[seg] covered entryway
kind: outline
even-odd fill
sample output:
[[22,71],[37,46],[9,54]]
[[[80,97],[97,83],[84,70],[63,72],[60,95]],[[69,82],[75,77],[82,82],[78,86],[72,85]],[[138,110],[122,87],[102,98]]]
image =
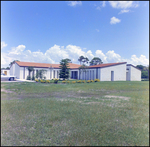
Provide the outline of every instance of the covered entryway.
[[71,71],[71,79],[78,79],[78,71]]

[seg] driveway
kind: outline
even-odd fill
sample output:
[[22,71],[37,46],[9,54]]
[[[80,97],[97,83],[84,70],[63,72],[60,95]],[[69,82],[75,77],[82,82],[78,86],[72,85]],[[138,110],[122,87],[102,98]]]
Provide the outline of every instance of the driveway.
[[1,83],[6,82],[37,82],[35,81],[22,79],[17,79],[13,81],[1,81]]

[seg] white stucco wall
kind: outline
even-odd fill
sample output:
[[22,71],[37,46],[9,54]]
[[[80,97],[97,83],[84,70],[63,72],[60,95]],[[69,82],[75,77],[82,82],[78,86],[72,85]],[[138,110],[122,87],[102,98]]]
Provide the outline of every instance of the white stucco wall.
[[14,75],[15,73],[15,64],[12,64],[11,68],[10,66],[10,75]]
[[14,74],[19,80],[20,78],[20,66],[18,66],[15,62],[15,70]]
[[20,67],[20,79],[23,79],[24,69],[24,67]]
[[100,75],[100,81],[111,81],[111,71],[114,71],[114,81],[126,81],[126,64],[119,64],[121,65],[117,65],[103,68],[100,69],[101,74]]
[[1,73],[4,73],[4,75],[6,70],[8,77],[10,74],[10,70],[8,69],[9,70],[5,69],[3,69],[2,68]]
[[141,81],[141,71],[130,65],[126,67],[129,69],[129,81]]

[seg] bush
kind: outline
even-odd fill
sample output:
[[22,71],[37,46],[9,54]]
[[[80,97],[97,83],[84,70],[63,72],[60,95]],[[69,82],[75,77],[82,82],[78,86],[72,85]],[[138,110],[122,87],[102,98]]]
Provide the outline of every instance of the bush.
[[72,83],[76,83],[76,81],[72,81]]
[[92,80],[88,80],[87,83],[90,83],[91,81]]
[[54,79],[54,83],[56,83],[57,84],[59,79]]
[[89,81],[93,82],[95,81],[91,80]]
[[31,80],[31,77],[29,76],[27,76],[27,80]]
[[99,79],[95,79],[94,82],[100,82],[100,80]]
[[39,82],[39,80],[37,79],[34,80],[37,82]]
[[80,80],[78,81],[77,82],[77,83],[81,83],[81,80]]
[[69,84],[71,82],[69,81],[65,81]]
[[46,83],[46,80],[44,80],[40,79],[41,84],[42,83]]
[[85,83],[85,80],[83,80],[82,83]]
[[50,80],[46,80],[46,83],[50,83]]
[[62,83],[66,83],[66,81],[62,81]]

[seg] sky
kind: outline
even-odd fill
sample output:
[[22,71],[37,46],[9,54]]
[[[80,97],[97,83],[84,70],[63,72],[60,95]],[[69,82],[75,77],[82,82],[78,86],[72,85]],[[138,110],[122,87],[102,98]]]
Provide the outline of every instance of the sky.
[[126,62],[128,64],[149,66],[149,1],[1,1],[1,68],[9,67],[10,62],[17,60],[27,62],[50,63],[60,63],[61,59],[68,58],[74,63],[79,64],[78,58],[82,55],[91,61],[94,57],[98,57],[105,63]]

